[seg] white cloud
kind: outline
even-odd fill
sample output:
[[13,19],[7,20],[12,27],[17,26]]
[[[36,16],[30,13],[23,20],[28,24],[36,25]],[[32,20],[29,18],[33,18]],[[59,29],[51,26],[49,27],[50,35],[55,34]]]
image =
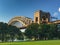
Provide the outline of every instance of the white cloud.
[[52,15],[55,17],[59,14],[56,12]]
[[60,13],[60,8],[58,10]]

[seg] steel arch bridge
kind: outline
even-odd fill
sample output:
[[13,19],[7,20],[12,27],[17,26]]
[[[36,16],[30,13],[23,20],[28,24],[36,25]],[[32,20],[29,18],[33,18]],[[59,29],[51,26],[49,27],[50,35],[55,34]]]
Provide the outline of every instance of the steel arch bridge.
[[[26,17],[22,16],[17,16],[13,18],[8,22],[8,25],[13,25],[13,23],[20,22],[23,26],[20,27],[25,27],[32,23],[33,22],[31,18]],[[20,28],[19,26],[18,28]]]

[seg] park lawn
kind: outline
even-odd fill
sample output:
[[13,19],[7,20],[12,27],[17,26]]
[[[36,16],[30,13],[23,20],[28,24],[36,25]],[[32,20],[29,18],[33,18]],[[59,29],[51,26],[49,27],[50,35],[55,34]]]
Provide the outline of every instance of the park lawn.
[[43,41],[34,41],[22,42],[8,42],[0,43],[0,45],[60,45],[60,40],[47,40]]

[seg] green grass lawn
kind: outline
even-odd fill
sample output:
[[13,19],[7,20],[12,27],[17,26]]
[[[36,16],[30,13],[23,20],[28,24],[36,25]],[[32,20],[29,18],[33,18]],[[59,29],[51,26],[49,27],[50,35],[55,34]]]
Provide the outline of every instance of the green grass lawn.
[[0,45],[60,45],[60,40],[48,40],[44,41],[32,41],[28,42],[30,41],[26,42],[10,42],[0,43]]

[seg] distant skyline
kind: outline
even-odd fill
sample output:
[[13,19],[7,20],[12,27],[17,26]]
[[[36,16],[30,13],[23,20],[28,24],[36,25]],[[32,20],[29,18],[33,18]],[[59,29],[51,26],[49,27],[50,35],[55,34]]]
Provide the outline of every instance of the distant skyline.
[[28,17],[33,19],[34,17],[34,12],[38,10],[41,10],[46,12],[50,12],[51,16],[57,17],[59,21],[60,19],[60,0],[0,0],[0,22],[4,22],[9,23],[7,22],[13,18],[13,17],[18,16],[23,16]]

